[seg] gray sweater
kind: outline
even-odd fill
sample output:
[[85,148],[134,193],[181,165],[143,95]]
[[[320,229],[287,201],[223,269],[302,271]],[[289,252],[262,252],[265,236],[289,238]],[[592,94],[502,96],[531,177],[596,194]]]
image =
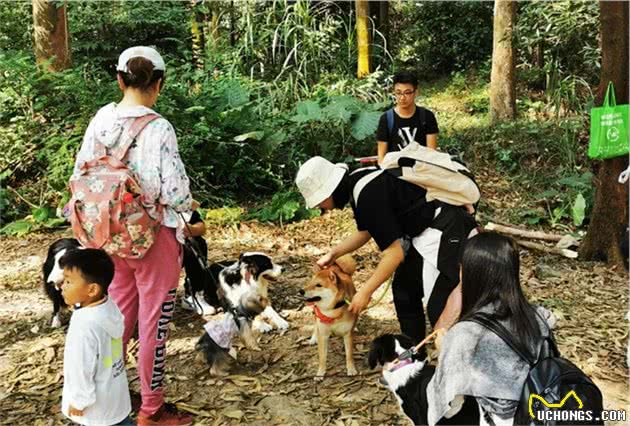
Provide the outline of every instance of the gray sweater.
[[[485,411],[505,418],[514,416],[524,383],[530,367],[517,354],[512,351],[500,337],[476,323],[466,321],[457,323],[444,336],[435,373],[427,387],[428,411],[428,425],[434,425],[443,417],[449,418],[458,412],[463,402],[463,396],[474,396]],[[555,324],[555,317],[551,312],[540,306],[536,310],[551,329]],[[548,335],[548,328],[539,317],[538,319],[542,335]],[[488,306],[481,309],[482,312],[493,313],[493,306]],[[507,322],[501,323],[509,329]]]

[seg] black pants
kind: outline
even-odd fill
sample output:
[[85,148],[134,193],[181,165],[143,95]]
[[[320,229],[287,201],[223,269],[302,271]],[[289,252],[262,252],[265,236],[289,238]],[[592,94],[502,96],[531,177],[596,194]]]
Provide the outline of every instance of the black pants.
[[[395,273],[392,286],[393,290],[393,299],[402,333],[408,336],[417,343],[426,336],[425,323],[425,316],[422,301],[424,295],[422,275],[423,259],[413,246],[411,246],[403,262],[399,266]],[[448,297],[458,283],[448,279],[443,273],[439,275],[427,304],[427,311],[430,324],[435,325],[445,307]]]
[[[478,425],[480,422],[479,407],[474,397],[470,396],[465,396],[465,400],[463,405],[459,412],[449,419],[443,418],[436,423],[439,425]],[[420,386],[420,402],[417,412],[412,414],[417,418],[413,420],[419,424],[424,425],[428,424],[428,405],[426,388],[435,371],[435,366],[426,365],[420,372],[421,381]]]

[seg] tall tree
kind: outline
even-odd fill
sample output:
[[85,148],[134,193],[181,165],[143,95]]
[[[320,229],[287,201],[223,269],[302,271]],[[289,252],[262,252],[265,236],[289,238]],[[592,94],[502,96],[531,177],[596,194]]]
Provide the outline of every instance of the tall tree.
[[33,0],[32,4],[33,14],[33,31],[35,54],[37,63],[40,64],[49,61],[48,70],[54,72],[69,68],[71,65],[71,56],[67,15],[66,1],[38,0]]
[[370,71],[369,33],[368,29],[369,5],[369,0],[355,0],[356,20],[356,30],[357,38],[358,56],[357,77],[362,78],[368,75]]
[[493,45],[491,79],[490,96],[490,117],[492,123],[507,120],[513,120],[516,115],[515,84],[515,56],[512,44],[512,37],[516,16],[516,0],[495,0],[495,6],[493,26]]
[[[585,260],[604,260],[612,264],[623,265],[623,258],[619,248],[625,228],[628,224],[628,184],[619,184],[617,180],[620,173],[628,167],[628,155],[603,161],[600,166],[596,182],[595,202],[587,234],[579,252],[581,258]],[[617,104],[627,104],[629,100],[628,90],[629,56],[628,52],[629,44],[629,3],[625,1],[600,1],[600,28],[602,52],[600,79],[596,99],[596,105],[602,105],[605,92],[610,81],[615,85]]]

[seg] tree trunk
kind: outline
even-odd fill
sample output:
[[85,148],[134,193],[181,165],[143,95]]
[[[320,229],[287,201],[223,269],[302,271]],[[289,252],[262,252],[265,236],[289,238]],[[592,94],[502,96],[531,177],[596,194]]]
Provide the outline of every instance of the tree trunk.
[[366,76],[370,73],[369,34],[368,27],[369,5],[368,0],[355,0],[356,16],[356,26],[358,55],[358,60],[357,77],[362,78]]
[[493,46],[491,80],[490,97],[490,117],[493,124],[500,121],[513,120],[516,115],[515,88],[515,57],[512,45],[512,36],[516,14],[516,2],[511,0],[495,0],[495,9],[493,25]]
[[71,67],[71,57],[67,18],[67,10],[65,0],[63,3],[44,0],[33,0],[32,4],[33,12],[33,31],[36,62],[41,64],[52,59],[49,63],[47,69],[52,72],[60,71]]
[[[596,182],[595,202],[587,234],[579,250],[580,258],[584,260],[601,260],[622,267],[623,261],[620,246],[628,220],[628,183],[622,185],[617,182],[619,174],[628,167],[628,155],[603,161],[600,166]],[[629,16],[629,4],[625,1],[600,1],[600,31],[602,43],[602,55],[600,81],[597,91],[596,104],[601,106],[609,80],[615,85],[617,104],[627,104],[629,100],[628,64],[629,32],[628,20]]]

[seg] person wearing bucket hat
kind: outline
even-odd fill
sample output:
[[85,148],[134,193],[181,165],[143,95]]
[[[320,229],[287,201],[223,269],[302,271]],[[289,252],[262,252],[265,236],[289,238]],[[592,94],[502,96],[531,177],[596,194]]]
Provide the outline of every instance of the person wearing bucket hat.
[[[111,255],[115,265],[115,274],[108,293],[124,315],[123,353],[126,353],[127,344],[138,326],[139,346],[137,371],[140,379],[141,398],[132,396],[132,404],[138,410],[137,425],[188,425],[192,423],[191,415],[178,412],[174,405],[165,403],[163,381],[166,368],[166,346],[170,321],[172,317],[181,266],[184,223],[179,219],[180,213],[191,213],[192,198],[189,188],[189,180],[178,152],[177,140],[173,126],[153,109],[164,83],[166,67],[163,58],[153,47],[135,46],[122,51],[117,64],[117,81],[123,95],[121,102],[108,104],[99,110],[89,124],[76,160],[72,179],[81,179],[84,164],[101,157],[105,153],[112,156],[117,154],[132,173],[140,188],[146,213],[160,225],[153,238],[146,238],[145,243],[149,247],[143,257],[130,258]],[[133,129],[141,129],[135,134]]]
[[366,167],[350,172],[345,164],[334,164],[321,157],[312,157],[299,168],[295,182],[308,208],[318,208],[324,211],[343,208],[350,202],[358,229],[317,261],[317,267],[324,268],[332,264],[336,259],[361,247],[373,238],[381,253],[381,259],[375,271],[357,292],[350,303],[350,310],[357,314],[366,308],[374,291],[393,274],[393,298],[401,331],[418,343],[426,335],[423,299],[426,303],[430,324],[447,323],[446,319],[440,320],[448,300],[450,305],[457,302],[455,297],[448,299],[458,283],[459,259],[466,237],[477,227],[474,219],[462,208],[435,201],[427,202],[424,188],[402,180],[389,172],[375,173],[379,167]]

